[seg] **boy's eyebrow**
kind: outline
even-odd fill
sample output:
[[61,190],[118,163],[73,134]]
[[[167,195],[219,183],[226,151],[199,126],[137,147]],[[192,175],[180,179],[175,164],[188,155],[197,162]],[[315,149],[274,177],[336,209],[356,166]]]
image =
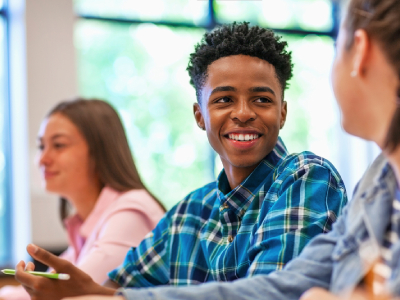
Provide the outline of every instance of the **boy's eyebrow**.
[[219,86],[221,87],[217,87],[214,89],[213,90],[210,95],[211,95],[217,92],[226,91],[236,91],[236,88],[235,88],[231,86]]
[[274,95],[275,97],[275,93],[271,88],[267,87],[262,86],[258,87],[253,87],[248,90],[251,92],[268,92]]
[[[268,92],[274,95],[275,95],[275,93],[271,88],[264,86],[261,86],[257,87],[253,87],[249,89],[249,92]],[[217,92],[232,91],[236,91],[238,90],[234,87],[230,86],[219,86],[221,87],[216,87],[211,93],[211,95]]]

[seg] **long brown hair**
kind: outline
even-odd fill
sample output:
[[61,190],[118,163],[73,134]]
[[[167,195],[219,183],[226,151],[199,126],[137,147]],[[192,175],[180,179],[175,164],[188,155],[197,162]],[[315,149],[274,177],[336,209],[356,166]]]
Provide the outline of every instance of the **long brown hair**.
[[397,90],[397,108],[391,122],[387,136],[385,146],[388,151],[393,151],[400,143],[400,38],[400,0],[350,0],[344,25],[349,37],[346,44],[346,48],[350,49],[354,41],[354,32],[358,29],[364,29],[370,37],[379,43],[384,54],[396,72],[398,77],[399,83]]
[[[144,185],[137,171],[121,120],[113,107],[103,100],[78,98],[70,101],[64,101],[58,104],[48,113],[47,117],[59,113],[68,118],[78,129],[82,134],[88,144],[89,150],[89,154],[95,162],[95,169],[103,186],[106,185],[120,192],[123,192],[134,189],[145,189],[151,194]],[[60,216],[63,222],[69,212],[67,199],[60,198]],[[164,211],[165,209],[161,202],[152,195]]]

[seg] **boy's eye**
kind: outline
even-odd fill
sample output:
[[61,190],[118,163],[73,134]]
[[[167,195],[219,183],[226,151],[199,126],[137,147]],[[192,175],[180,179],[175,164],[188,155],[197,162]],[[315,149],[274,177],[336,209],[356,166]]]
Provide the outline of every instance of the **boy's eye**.
[[40,144],[36,147],[40,150],[43,151],[44,149],[44,145],[42,144]]
[[263,97],[261,97],[257,99],[256,98],[255,102],[262,103],[268,103],[272,102],[269,98]]
[[232,100],[228,97],[227,96],[223,97],[216,101],[216,103],[224,103],[229,102]]

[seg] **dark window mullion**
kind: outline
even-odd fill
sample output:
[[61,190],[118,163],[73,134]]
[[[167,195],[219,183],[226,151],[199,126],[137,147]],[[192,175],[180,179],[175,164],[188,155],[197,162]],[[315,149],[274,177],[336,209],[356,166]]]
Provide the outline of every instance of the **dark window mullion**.
[[280,33],[287,34],[300,35],[304,36],[305,35],[313,35],[326,36],[333,37],[335,36],[335,32],[333,30],[331,31],[314,31],[298,29],[289,29],[273,28],[269,28],[275,32]]
[[[134,19],[118,18],[112,18],[96,16],[92,15],[81,14],[77,17],[88,20],[94,20],[108,22],[127,24],[135,24],[148,23],[152,23],[156,25],[163,25],[173,27],[198,28],[202,28],[210,30],[214,28],[214,27],[219,24],[215,22],[215,20],[210,23],[206,26],[200,26],[188,23],[173,22],[163,21],[146,21]],[[333,30],[331,31],[312,31],[296,29],[289,29],[269,28],[272,30],[279,33],[301,35],[306,35],[313,34],[317,35],[335,37],[337,32]]]
[[332,36],[335,40],[336,38],[339,30],[340,24],[340,6],[338,2],[339,1],[336,1],[332,0],[332,19],[333,21]]
[[[208,0],[208,16],[206,24],[201,25],[197,25],[190,23],[151,20],[145,21],[136,19],[120,18],[102,17],[94,15],[82,14],[78,14],[78,17],[83,19],[119,23],[133,24],[148,23],[152,23],[156,25],[162,25],[174,27],[199,28],[203,28],[211,30],[218,25],[214,8],[214,4],[216,0]],[[308,35],[312,34],[316,35],[327,36],[334,38],[336,38],[337,33],[338,29],[338,22],[339,6],[337,2],[332,0],[332,6],[333,8],[332,13],[333,23],[333,27],[331,31],[313,31],[298,29],[292,29],[270,28],[272,30],[278,33],[286,34],[303,35]]]
[[163,25],[173,27],[198,28],[206,28],[206,26],[201,26],[189,23],[177,22],[164,21],[140,20],[136,19],[120,18],[102,17],[94,15],[82,14],[78,14],[77,17],[82,19],[91,20],[95,20],[108,22],[117,23],[129,24],[133,24],[152,23],[156,25]]
[[218,25],[216,19],[215,15],[214,6],[215,0],[208,0],[208,27],[207,25],[208,30],[212,30],[214,28]]

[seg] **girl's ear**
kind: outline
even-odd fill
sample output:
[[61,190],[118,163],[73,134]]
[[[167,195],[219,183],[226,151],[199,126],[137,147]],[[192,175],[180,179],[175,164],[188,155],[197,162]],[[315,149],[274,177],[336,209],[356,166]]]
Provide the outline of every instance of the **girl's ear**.
[[354,53],[353,60],[352,62],[353,66],[351,74],[352,77],[361,76],[365,75],[365,71],[367,70],[367,65],[368,57],[370,49],[370,41],[366,31],[362,29],[355,30],[354,37],[353,49]]

